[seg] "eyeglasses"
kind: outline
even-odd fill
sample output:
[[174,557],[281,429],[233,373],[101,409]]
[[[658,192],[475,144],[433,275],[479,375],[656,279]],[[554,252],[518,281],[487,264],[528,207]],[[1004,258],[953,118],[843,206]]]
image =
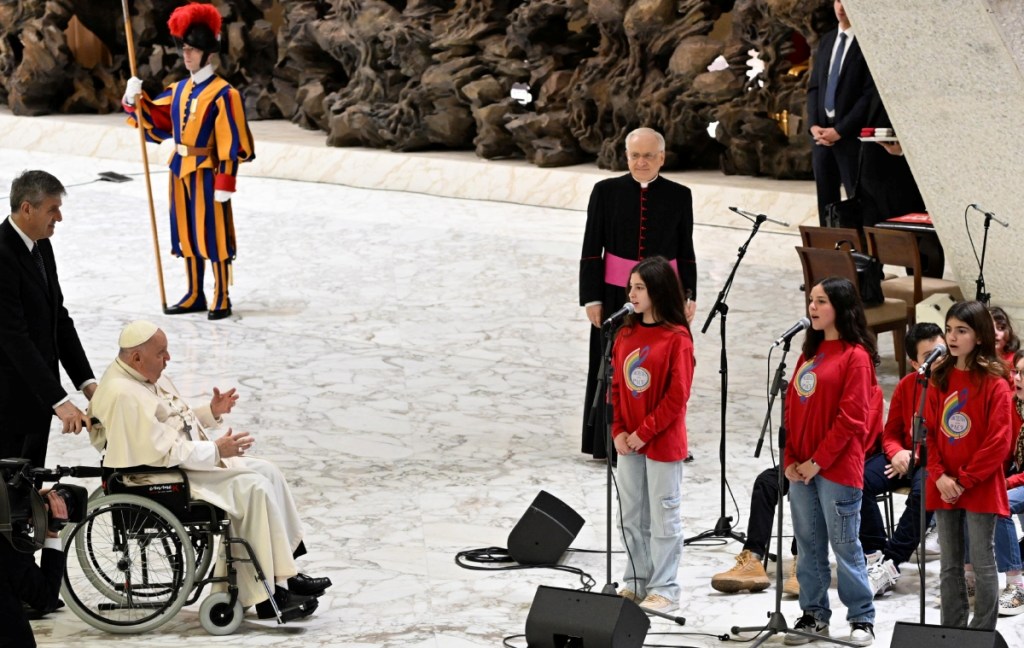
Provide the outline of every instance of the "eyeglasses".
[[637,161],[641,159],[646,161],[651,162],[655,161],[661,153],[648,153],[628,152],[627,156],[630,161]]

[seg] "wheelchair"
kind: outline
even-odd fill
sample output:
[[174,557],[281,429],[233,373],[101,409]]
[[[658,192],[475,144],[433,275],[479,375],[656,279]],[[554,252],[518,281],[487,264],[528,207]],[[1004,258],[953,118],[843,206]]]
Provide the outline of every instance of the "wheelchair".
[[[175,616],[182,607],[196,603],[206,585],[223,584],[227,590],[214,592],[204,599],[199,610],[200,623],[207,632],[216,636],[234,633],[243,620],[243,609],[238,597],[236,562],[251,563],[268,594],[279,624],[284,622],[273,595],[275,589],[268,583],[250,545],[244,539],[230,536],[230,523],[223,510],[200,500],[191,500],[187,474],[180,468],[139,467],[128,469],[104,469],[103,486],[91,496],[83,522],[65,528],[62,537],[67,557],[62,595],[69,608],[89,625],[107,632],[119,634],[143,633],[157,628]],[[225,575],[214,575],[218,542],[223,545],[227,566]],[[159,483],[133,484],[133,476],[157,477]],[[245,552],[231,551],[240,546]]]

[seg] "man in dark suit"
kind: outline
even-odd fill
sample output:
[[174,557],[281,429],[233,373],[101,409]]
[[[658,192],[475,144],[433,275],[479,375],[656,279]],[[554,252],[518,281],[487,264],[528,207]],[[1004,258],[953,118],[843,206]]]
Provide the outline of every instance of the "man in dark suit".
[[846,190],[847,196],[853,196],[856,187],[860,143],[858,139],[861,129],[865,126],[872,97],[876,93],[873,80],[846,13],[841,0],[834,0],[834,10],[839,23],[838,29],[827,33],[822,39],[815,56],[814,66],[808,85],[807,117],[814,143],[812,150],[812,166],[816,183],[820,224],[825,225],[826,206],[840,200],[840,183]]
[[0,457],[25,457],[34,466],[44,466],[51,419],[55,415],[60,419],[63,432],[79,433],[88,424],[85,414],[71,402],[61,383],[58,364],[62,365],[74,384],[90,399],[97,385],[72,320],[64,306],[52,247],[48,239],[53,235],[56,223],[62,221],[60,208],[66,191],[58,179],[45,171],[25,171],[13,181],[10,194],[11,214],[0,226]]

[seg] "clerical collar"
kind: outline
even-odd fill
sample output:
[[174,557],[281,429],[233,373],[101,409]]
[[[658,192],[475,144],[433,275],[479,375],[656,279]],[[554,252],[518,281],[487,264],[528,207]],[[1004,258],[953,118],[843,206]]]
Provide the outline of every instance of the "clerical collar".
[[213,76],[213,71],[212,64],[208,64],[199,70],[191,74],[193,84],[197,85],[204,82]]
[[143,376],[131,367],[122,361],[120,357],[115,359],[115,361],[129,376],[140,382],[145,383],[148,385],[153,385]]
[[638,183],[642,189],[646,189],[652,183],[657,180],[660,176],[655,176],[653,179],[647,182],[643,182],[638,180],[637,181],[635,177],[633,177],[634,181],[638,182]]

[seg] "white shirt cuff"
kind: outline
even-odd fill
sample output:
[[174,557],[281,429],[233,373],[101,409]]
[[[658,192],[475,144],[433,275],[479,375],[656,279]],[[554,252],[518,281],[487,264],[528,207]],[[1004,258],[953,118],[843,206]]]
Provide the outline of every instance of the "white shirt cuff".
[[61,538],[51,538],[47,537],[49,538],[45,538],[43,548],[49,549],[53,549],[59,551],[63,551],[63,548]]

